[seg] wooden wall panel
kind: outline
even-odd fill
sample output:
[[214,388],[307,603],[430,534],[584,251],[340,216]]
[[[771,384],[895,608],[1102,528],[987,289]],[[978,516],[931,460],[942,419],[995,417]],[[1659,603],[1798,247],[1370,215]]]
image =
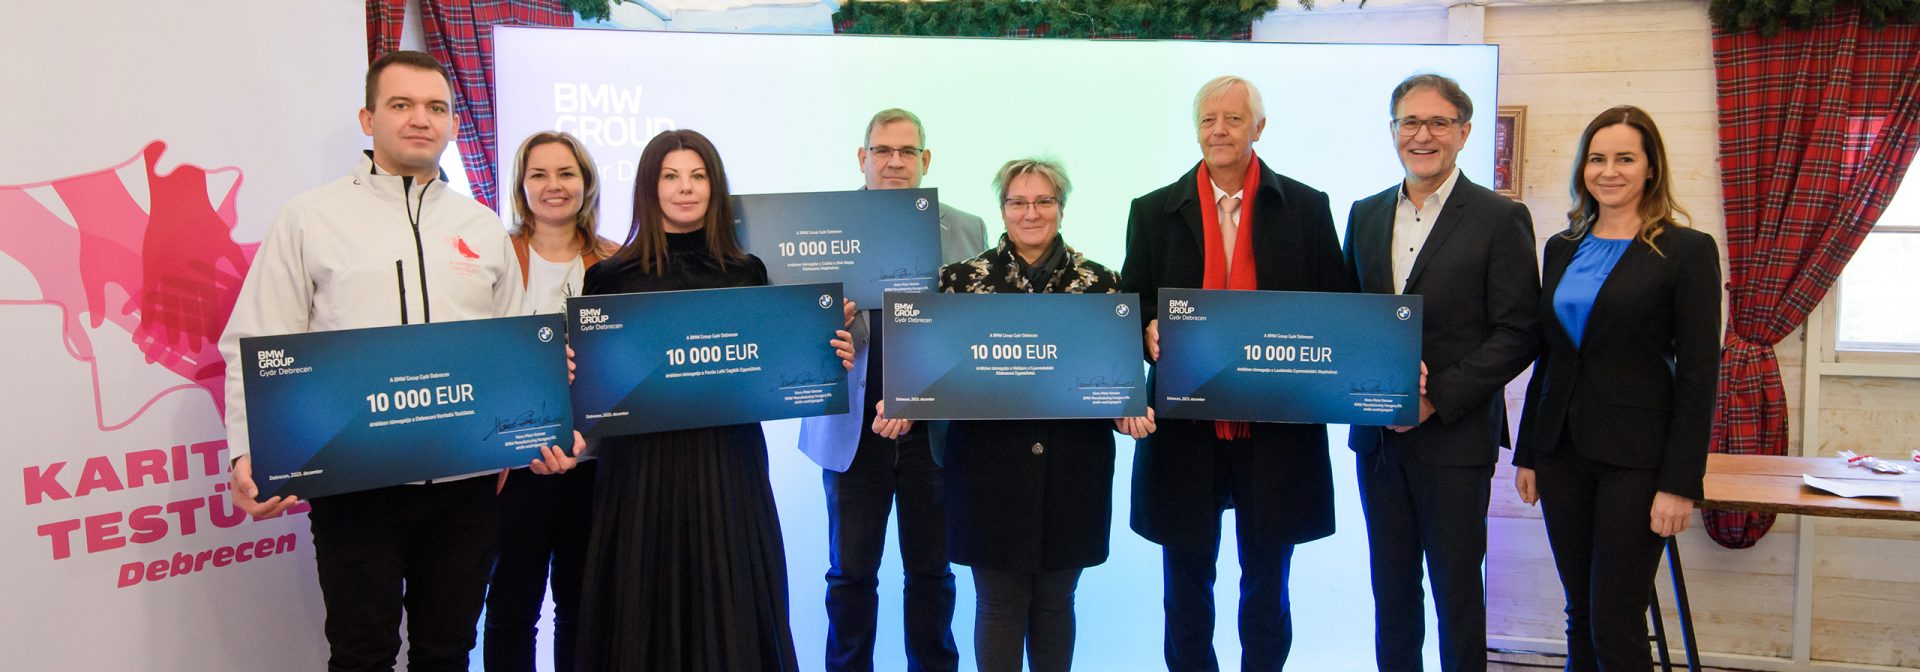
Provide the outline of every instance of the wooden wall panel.
[[[1909,522],[1822,520],[1815,523],[1818,542],[1814,549],[1813,659],[1903,667],[1920,667],[1920,587],[1920,526]],[[1843,449],[1886,457],[1903,457],[1920,445],[1920,380],[1905,379],[1836,377],[1822,380],[1818,455],[1831,456]]]
[[[1564,637],[1564,593],[1554,570],[1543,522],[1537,519],[1490,516],[1488,556],[1486,565],[1489,635],[1557,640]],[[1497,481],[1494,490],[1496,501],[1500,496],[1501,482]]]
[[[1680,539],[1681,553],[1700,650],[1782,657],[1791,655],[1796,556],[1798,527],[1796,517],[1781,517],[1771,532],[1751,549],[1731,550],[1719,546],[1706,536],[1697,517]],[[1656,583],[1670,637],[1678,631],[1677,605],[1672,595],[1670,575],[1664,562]]]
[[1887,378],[1828,378],[1821,385],[1821,423],[1819,453],[1829,456],[1842,449],[1889,458],[1907,459],[1911,450],[1920,449],[1920,380]]
[[[1812,652],[1814,660],[1905,667],[1920,667],[1920,637],[1916,637],[1916,623],[1920,623],[1920,582],[1891,580],[1920,566],[1920,542],[1821,536],[1814,587]],[[1900,568],[1891,567],[1900,562],[1906,563]],[[1870,567],[1884,571],[1867,571]]]
[[1534,213],[1537,235],[1543,239],[1565,228],[1570,201],[1569,186],[1579,134],[1594,115],[1616,104],[1632,104],[1648,111],[1659,125],[1667,143],[1677,197],[1693,215],[1695,227],[1724,238],[1717,159],[1717,109],[1708,25],[1703,2],[1655,2],[1644,3],[1527,7],[1489,7],[1485,15],[1485,40],[1501,47],[1500,105],[1528,105],[1523,199]]

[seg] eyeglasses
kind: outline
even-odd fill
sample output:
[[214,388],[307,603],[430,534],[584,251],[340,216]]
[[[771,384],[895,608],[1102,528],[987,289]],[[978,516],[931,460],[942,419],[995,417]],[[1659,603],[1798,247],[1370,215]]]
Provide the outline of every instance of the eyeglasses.
[[1020,198],[1008,198],[1003,201],[1003,206],[1006,210],[1014,212],[1023,212],[1032,207],[1046,213],[1052,211],[1060,207],[1060,200],[1055,197],[1041,197],[1030,201]]
[[1422,127],[1426,128],[1431,136],[1436,138],[1450,136],[1456,127],[1463,122],[1457,119],[1443,117],[1427,119],[1420,119],[1412,117],[1390,120],[1390,126],[1397,130],[1400,137],[1414,137]]
[[923,152],[923,148],[908,146],[904,147],[876,146],[867,147],[868,155],[882,161],[889,161],[897,154],[902,158],[909,161],[917,160]]

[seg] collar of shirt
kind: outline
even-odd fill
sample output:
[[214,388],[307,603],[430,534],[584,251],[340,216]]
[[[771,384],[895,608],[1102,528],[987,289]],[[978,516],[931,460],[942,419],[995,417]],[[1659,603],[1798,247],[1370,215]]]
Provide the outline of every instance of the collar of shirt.
[[[1422,203],[1417,205],[1416,209],[1423,211],[1431,206],[1444,204],[1450,196],[1462,171],[1456,166],[1442,183],[1439,188]],[[1406,204],[1410,201],[1404,179],[1398,192],[1397,204]],[[1214,188],[1218,192],[1218,187]]]
[[1393,288],[1396,293],[1404,293],[1406,283],[1418,254],[1432,229],[1440,209],[1448,199],[1461,173],[1456,167],[1440,187],[1421,204],[1414,204],[1408,197],[1404,180],[1395,206],[1391,241],[1393,280]]
[[[1219,207],[1220,200],[1230,195],[1210,179],[1210,184],[1213,194],[1213,199],[1215,207]],[[1244,188],[1231,194],[1234,198],[1241,198],[1244,193]]]

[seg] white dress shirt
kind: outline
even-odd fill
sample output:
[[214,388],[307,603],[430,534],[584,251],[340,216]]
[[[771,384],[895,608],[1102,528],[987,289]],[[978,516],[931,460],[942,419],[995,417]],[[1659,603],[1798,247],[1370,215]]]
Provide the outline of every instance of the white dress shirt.
[[1392,264],[1394,288],[1396,293],[1404,293],[1407,281],[1421,248],[1425,243],[1460,174],[1460,170],[1456,167],[1438,189],[1421,203],[1415,204],[1410,199],[1403,181],[1397,200],[1392,231]]

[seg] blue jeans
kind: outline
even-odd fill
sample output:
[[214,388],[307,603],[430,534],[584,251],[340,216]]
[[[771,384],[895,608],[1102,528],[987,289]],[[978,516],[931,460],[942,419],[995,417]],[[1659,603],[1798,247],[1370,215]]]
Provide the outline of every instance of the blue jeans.
[[946,556],[945,510],[940,468],[933,458],[925,430],[917,430],[895,442],[866,431],[847,472],[822,472],[829,518],[831,567],[825,577],[828,584],[826,607],[830,623],[825,653],[827,670],[871,671],[878,605],[877,574],[883,555],[888,518],[896,500],[900,508],[899,545],[905,570],[904,623],[908,670],[954,671],[958,666],[957,647],[950,629],[955,606],[955,583]]

